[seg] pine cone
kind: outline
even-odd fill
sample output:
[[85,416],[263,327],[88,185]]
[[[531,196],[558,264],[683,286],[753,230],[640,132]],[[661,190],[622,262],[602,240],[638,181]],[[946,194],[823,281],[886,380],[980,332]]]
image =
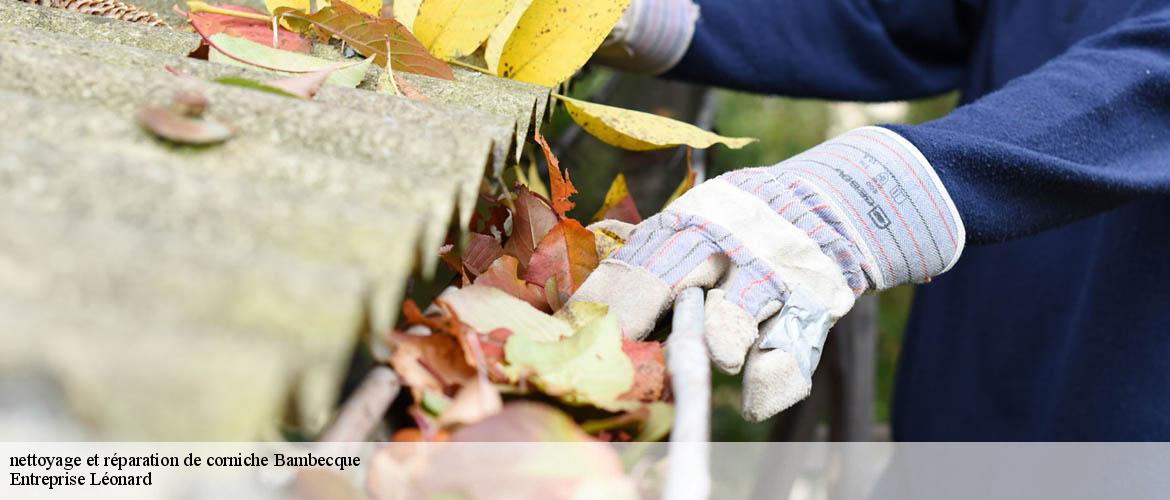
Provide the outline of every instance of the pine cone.
[[50,7],[74,11],[86,14],[111,18],[153,26],[170,27],[153,13],[133,5],[116,0],[23,0],[29,3]]

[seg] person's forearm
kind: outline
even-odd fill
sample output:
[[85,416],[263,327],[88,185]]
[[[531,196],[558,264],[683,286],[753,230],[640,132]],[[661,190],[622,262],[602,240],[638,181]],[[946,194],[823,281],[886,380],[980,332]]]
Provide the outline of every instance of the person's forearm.
[[957,87],[974,27],[963,25],[961,19],[979,19],[974,14],[982,0],[945,2],[913,0],[892,3],[869,0],[819,1],[791,0],[697,0],[698,16],[693,16],[692,0],[636,0],[626,20],[634,39],[628,51],[632,58],[620,66],[656,75],[671,67],[664,76],[751,91],[797,96],[878,101],[902,99],[937,94]]
[[1001,241],[1027,235],[1092,215],[1138,197],[1170,193],[1170,56],[1170,10],[1121,23],[1111,30],[1087,39],[1033,73],[941,119],[919,126],[889,126],[916,146],[938,174],[957,205],[972,243]]

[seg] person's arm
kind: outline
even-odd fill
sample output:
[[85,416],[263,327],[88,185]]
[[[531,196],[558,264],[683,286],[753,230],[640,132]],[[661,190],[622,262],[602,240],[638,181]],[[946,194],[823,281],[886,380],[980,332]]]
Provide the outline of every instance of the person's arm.
[[1170,195],[1170,8],[1123,22],[1078,44],[1048,64],[940,120],[919,126],[864,127],[834,138],[774,166],[733,171],[695,187],[664,210],[631,229],[626,244],[592,273],[572,299],[608,303],[628,336],[643,337],[680,291],[691,286],[709,287],[705,315],[707,348],[716,366],[732,374],[744,369],[743,415],[754,420],[768,417],[806,397],[829,327],[852,307],[856,296],[906,283],[922,283],[946,271],[960,258],[964,244],[1011,239],[1075,220],[1141,197]]
[[956,88],[966,68],[970,47],[979,27],[983,0],[844,0],[822,1],[798,0],[698,0],[692,9],[692,0],[634,0],[614,37],[624,39],[631,60],[617,62],[618,67],[674,78],[756,92],[847,100],[888,101],[938,94]]
[[1027,76],[1016,79],[1002,89],[933,122],[917,126],[888,126],[920,149],[946,187],[959,210],[971,243],[1002,241],[1034,233],[1097,213],[1141,196],[1170,194],[1170,8],[1126,21],[1083,41]]

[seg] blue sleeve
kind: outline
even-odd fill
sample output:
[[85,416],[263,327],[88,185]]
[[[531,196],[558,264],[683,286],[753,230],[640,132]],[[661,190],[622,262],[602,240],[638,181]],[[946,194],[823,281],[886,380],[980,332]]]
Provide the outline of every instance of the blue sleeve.
[[978,29],[982,0],[698,0],[700,14],[693,40],[682,60],[668,73],[668,77],[762,93],[845,100],[881,101],[900,100],[939,94],[958,87],[966,67],[971,45]]
[[1170,194],[1170,8],[1157,13],[1127,20],[1070,48],[1067,52],[1031,73],[941,119],[918,126],[889,126],[917,146],[939,175],[958,208],[971,243],[1002,241],[1023,236],[1098,213],[1139,197]]

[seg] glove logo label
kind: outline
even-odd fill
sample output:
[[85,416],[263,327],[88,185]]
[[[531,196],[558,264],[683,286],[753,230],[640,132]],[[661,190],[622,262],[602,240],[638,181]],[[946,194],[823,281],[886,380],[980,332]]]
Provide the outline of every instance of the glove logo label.
[[867,213],[878,229],[886,229],[890,224],[890,220],[880,206],[875,206]]

